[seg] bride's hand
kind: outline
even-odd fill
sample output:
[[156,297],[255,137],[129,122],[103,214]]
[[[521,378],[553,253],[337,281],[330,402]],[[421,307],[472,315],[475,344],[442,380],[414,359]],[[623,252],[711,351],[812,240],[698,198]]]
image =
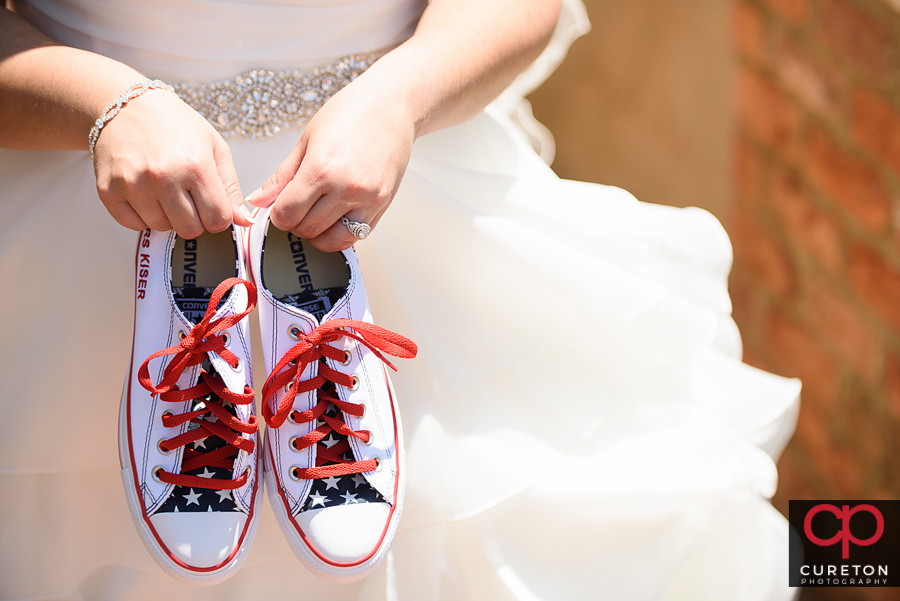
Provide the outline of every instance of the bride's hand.
[[331,98],[309,122],[294,150],[262,187],[248,197],[249,204],[260,207],[271,206],[270,219],[276,227],[307,239],[323,252],[348,249],[356,240],[341,220],[342,216],[374,227],[394,197],[407,167],[415,137],[415,125],[398,102],[382,93],[383,86],[375,90],[363,75]]
[[94,151],[94,163],[99,196],[113,218],[123,226],[133,229],[175,230],[181,237],[192,239],[205,231],[221,232],[233,223],[250,226],[228,145],[203,117],[172,94],[159,90],[151,90],[129,102],[101,131]]

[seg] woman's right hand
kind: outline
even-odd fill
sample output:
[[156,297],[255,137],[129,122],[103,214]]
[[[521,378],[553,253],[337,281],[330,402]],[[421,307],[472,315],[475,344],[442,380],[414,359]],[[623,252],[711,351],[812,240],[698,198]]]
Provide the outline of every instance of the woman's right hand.
[[131,229],[175,230],[183,238],[195,238],[205,231],[216,232],[224,231],[233,223],[246,227],[252,223],[246,210],[228,146],[216,130],[198,113],[174,95],[163,90],[153,89],[130,101],[102,128],[94,150],[94,165],[99,196],[110,214],[120,224]]

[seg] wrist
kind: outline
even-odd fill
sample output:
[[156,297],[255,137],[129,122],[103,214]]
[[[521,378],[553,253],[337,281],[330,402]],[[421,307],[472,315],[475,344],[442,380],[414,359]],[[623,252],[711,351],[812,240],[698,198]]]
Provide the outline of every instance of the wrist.
[[94,123],[88,135],[88,143],[90,154],[90,160],[93,161],[94,157],[94,148],[101,132],[107,123],[113,119],[129,102],[152,90],[160,90],[167,91],[175,95],[174,88],[160,80],[145,80],[138,83],[133,84],[126,89],[108,105],[105,108]]

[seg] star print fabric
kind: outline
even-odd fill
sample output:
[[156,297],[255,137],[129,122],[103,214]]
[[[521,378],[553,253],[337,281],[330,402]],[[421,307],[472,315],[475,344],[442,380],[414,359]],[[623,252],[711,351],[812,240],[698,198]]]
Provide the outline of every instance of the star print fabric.
[[[173,492],[162,506],[158,509],[157,513],[176,512],[226,512],[239,511],[234,501],[230,490],[221,490],[207,489],[195,487],[175,486]],[[182,473],[205,478],[231,479],[233,475],[231,470],[214,466],[206,466]],[[217,436],[212,435],[189,444],[184,448],[189,448],[202,453],[213,451],[226,445],[225,441]],[[201,410],[205,401],[219,398],[215,394],[211,394],[206,397],[195,400],[191,411]],[[214,423],[219,419],[209,412],[201,418]],[[225,401],[224,406],[231,414],[236,415],[234,406]],[[213,369],[208,362],[204,362],[203,367],[215,373]],[[189,429],[200,427],[195,424],[190,424]]]
[[[310,493],[300,511],[324,508],[340,505],[373,502],[385,502],[384,498],[371,486],[362,474],[354,474],[343,476],[318,479],[313,481]],[[329,448],[348,438],[333,431],[323,440],[319,444]],[[338,415],[337,409],[332,403],[324,413],[333,417]],[[350,461],[354,460],[352,450],[343,454],[342,458]],[[324,421],[320,420],[317,425],[321,425]]]

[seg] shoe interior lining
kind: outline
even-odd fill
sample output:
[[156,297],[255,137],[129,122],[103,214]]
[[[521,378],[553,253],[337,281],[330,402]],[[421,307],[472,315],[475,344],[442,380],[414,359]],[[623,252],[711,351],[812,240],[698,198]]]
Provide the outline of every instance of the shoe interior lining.
[[[232,229],[217,233],[206,232],[194,239],[186,239],[176,235],[172,255],[171,284],[176,303],[187,318],[195,324],[201,320],[207,309],[209,299],[217,286],[226,279],[237,276],[237,254]],[[230,296],[230,292],[223,298],[223,302]]]
[[277,299],[315,315],[319,321],[346,292],[350,277],[350,269],[342,253],[321,251],[312,246],[308,241],[270,226],[263,245],[262,270],[262,282],[266,289]]

